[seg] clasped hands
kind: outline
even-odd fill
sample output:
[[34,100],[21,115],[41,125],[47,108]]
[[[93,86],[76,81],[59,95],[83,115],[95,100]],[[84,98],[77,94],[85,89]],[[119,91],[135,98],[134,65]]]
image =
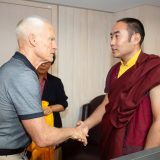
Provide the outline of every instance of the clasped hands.
[[[77,121],[77,125],[74,129],[73,127],[73,133],[71,137],[71,139],[73,139],[83,143],[84,146],[88,145],[87,144],[88,131],[88,127],[83,121],[79,121],[78,123]],[[52,113],[52,111],[51,107],[47,106],[46,108],[45,106],[44,113],[46,115],[48,115]]]
[[73,129],[75,130],[71,138],[71,139],[78,140],[78,141],[83,143],[84,146],[88,145],[87,144],[88,131],[88,127],[83,121],[79,121],[78,123],[77,121],[77,126]]

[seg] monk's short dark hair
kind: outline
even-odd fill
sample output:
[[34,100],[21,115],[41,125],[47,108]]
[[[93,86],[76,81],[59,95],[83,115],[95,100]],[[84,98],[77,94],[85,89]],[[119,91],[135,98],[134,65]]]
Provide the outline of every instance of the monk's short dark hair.
[[143,41],[145,36],[145,32],[144,27],[141,21],[135,18],[130,18],[126,17],[128,18],[123,18],[116,21],[119,22],[123,22],[127,24],[128,26],[128,31],[131,39],[131,36],[135,33],[139,33],[141,37],[140,44],[141,45]]

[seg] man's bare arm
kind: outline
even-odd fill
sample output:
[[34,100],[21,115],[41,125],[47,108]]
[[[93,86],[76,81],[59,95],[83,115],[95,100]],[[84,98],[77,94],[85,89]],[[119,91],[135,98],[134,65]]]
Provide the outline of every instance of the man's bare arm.
[[46,115],[50,114],[54,112],[60,112],[65,110],[64,106],[59,104],[54,104],[56,105],[51,105],[46,107],[44,110],[44,114]]
[[86,146],[87,142],[86,136],[82,131],[82,130],[80,126],[76,128],[57,128],[48,126],[46,122],[45,121],[44,117],[38,117],[40,118],[36,118],[27,120],[23,120],[22,122],[25,128],[31,137],[34,142],[40,147],[44,147],[52,145],[57,145],[62,142],[70,138],[75,139],[76,139],[83,142]]
[[106,94],[104,100],[102,102],[91,115],[92,116],[89,116],[84,122],[86,126],[87,124],[88,128],[89,129],[93,127],[99,123],[100,123],[105,112],[105,107],[108,103],[109,102],[108,98],[108,94]]
[[151,90],[149,94],[150,94],[152,112],[153,116],[153,121],[148,134],[147,137],[146,143],[145,145],[145,149],[156,147],[160,146],[160,85],[157,86],[152,89]]

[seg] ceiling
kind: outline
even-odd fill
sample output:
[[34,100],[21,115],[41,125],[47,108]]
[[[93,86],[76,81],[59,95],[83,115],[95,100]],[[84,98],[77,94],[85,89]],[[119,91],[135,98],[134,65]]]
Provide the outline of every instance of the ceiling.
[[29,0],[32,1],[46,3],[54,4],[58,4],[68,6],[82,8],[92,9],[101,11],[114,12],[122,11],[123,10],[133,8],[142,5],[151,5],[160,6],[160,0]]

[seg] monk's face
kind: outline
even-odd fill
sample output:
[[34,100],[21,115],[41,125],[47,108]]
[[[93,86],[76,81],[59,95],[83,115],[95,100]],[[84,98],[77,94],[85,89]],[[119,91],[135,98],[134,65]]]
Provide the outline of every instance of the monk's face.
[[42,75],[47,74],[48,71],[51,65],[51,62],[45,62],[47,63],[43,63],[38,67],[37,71],[39,75]]
[[127,24],[123,22],[117,22],[113,27],[111,33],[110,32],[111,37],[111,41],[110,43],[112,51],[113,56],[117,58],[121,58],[122,60],[125,59],[125,60],[130,59],[130,58],[132,55],[135,49],[134,43],[131,36],[130,36],[128,31],[127,28]]

